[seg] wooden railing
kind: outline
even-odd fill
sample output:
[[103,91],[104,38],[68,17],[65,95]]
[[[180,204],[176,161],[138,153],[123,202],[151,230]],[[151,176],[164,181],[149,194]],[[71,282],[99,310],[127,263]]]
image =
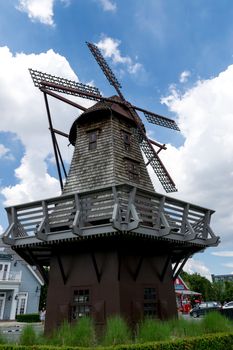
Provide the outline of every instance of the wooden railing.
[[134,230],[140,227],[151,228],[151,234],[163,236],[175,235],[186,241],[191,240],[200,239],[210,242],[207,244],[214,245],[218,243],[219,238],[215,236],[209,225],[211,216],[214,211],[198,206],[157,193],[153,193],[136,188],[129,185],[119,185],[117,186],[78,194],[76,193],[70,194],[48,199],[6,208],[8,215],[9,227],[3,236],[6,242],[14,244],[14,240],[26,237],[36,237],[43,240],[51,233],[65,231],[72,231],[75,235],[80,235],[84,234],[85,229],[89,227],[96,227],[107,224],[116,230],[125,232]]

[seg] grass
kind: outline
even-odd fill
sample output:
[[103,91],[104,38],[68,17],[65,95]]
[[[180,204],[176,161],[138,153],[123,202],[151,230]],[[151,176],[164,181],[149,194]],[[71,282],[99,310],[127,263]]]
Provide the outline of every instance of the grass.
[[104,336],[102,341],[103,345],[107,345],[105,346],[111,345],[124,344],[128,343],[132,341],[132,336],[128,326],[124,319],[119,316],[115,316],[108,319],[107,322]]
[[90,347],[94,345],[96,341],[94,325],[91,319],[87,317],[82,317],[76,324],[70,325],[67,321],[63,323],[59,329],[55,331],[51,338],[49,338],[47,342],[49,345],[68,346],[79,346]]
[[34,329],[32,325],[27,325],[22,329],[22,333],[20,335],[19,343],[22,345],[33,345],[37,344],[37,336]]
[[192,337],[198,336],[202,334],[202,331],[201,322],[196,320],[187,320],[180,318],[182,319],[174,319],[167,321],[168,326],[169,324],[170,329],[170,333],[172,338],[182,338],[191,336]]
[[232,330],[233,322],[222,315],[218,312],[212,312],[208,314],[203,318],[202,323],[203,330],[205,334],[219,332],[228,332]]
[[[167,321],[161,321],[153,319],[146,319],[138,325],[136,336],[133,335],[124,319],[119,316],[115,316],[108,319],[102,338],[97,340],[96,334],[93,322],[91,318],[85,317],[78,320],[75,324],[71,324],[64,322],[49,338],[42,335],[37,335],[31,324],[24,327],[20,336],[19,341],[20,345],[35,345],[39,344],[44,345],[92,347],[99,346],[112,346],[120,344],[154,342],[158,341],[178,339],[222,332],[232,332],[233,326],[233,322],[217,312],[213,312],[198,320],[175,319]],[[5,344],[7,343],[0,332],[0,344]]]
[[139,328],[138,333],[136,337],[136,342],[140,342],[140,343],[156,341],[168,340],[170,338],[171,330],[169,325],[168,322],[163,322],[161,321],[148,318],[143,321],[139,326]]
[[1,331],[0,332],[0,344],[5,344],[9,342],[5,339],[5,338]]

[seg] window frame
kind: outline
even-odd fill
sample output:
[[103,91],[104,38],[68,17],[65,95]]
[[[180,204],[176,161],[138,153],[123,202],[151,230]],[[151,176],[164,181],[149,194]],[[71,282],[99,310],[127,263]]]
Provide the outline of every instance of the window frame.
[[[86,286],[81,286],[79,287],[73,287],[72,290],[72,294],[71,313],[71,317],[72,321],[74,321],[86,316],[90,316],[92,307],[91,302],[91,291],[90,287]],[[89,297],[88,298],[87,300],[75,300],[75,295],[77,291],[78,298],[83,296],[84,298],[85,299],[85,295]],[[84,292],[84,294],[83,294],[79,292]],[[89,292],[87,293],[85,294],[85,292]]]
[[[157,317],[157,294],[155,286],[149,285],[143,287],[143,313],[144,317],[150,317],[154,318]],[[146,290],[153,290],[153,293],[146,293]],[[150,296],[151,294],[151,298],[148,298],[148,294]]]
[[121,132],[122,137],[124,144],[125,150],[128,151],[131,149],[131,133],[127,131],[122,129]]
[[128,176],[130,181],[138,183],[140,182],[140,162],[137,161],[133,159],[125,157],[126,169]]
[[88,150],[91,151],[98,149],[97,148],[97,143],[98,131],[100,130],[96,129],[91,129],[93,130],[89,130],[87,131],[88,139]]

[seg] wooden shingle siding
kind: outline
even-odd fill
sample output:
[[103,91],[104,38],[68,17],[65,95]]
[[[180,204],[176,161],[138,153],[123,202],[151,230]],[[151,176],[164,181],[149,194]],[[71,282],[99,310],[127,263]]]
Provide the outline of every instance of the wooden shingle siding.
[[[114,158],[115,174],[115,178],[116,184],[129,183],[129,182],[136,186],[149,190],[154,190],[148,173],[145,164],[138,142],[135,136],[132,131],[133,126],[123,119],[119,119],[116,115],[113,119],[113,128],[114,150]],[[139,165],[139,181],[135,181],[135,182],[130,179],[126,164],[127,158],[138,163]],[[122,130],[131,134],[130,139],[130,146],[128,150],[125,147],[124,139],[122,134]]]
[[[114,174],[113,173],[113,150],[112,141],[111,122],[109,118],[101,121],[81,125],[77,127],[77,138],[74,153],[69,172],[63,193],[86,191],[108,185],[113,183]],[[98,130],[97,135],[97,148],[93,150],[89,150],[89,137],[88,133],[90,128]]]
[[[77,135],[74,153],[66,183],[64,187],[63,193],[81,192],[100,188],[108,186],[126,183],[149,190],[153,190],[153,186],[147,171],[138,142],[132,131],[133,123],[113,111],[109,109],[109,113],[98,112],[98,117],[92,116],[93,118],[81,119],[82,123],[77,120]],[[137,162],[138,166],[138,179],[132,179],[128,170],[127,160],[133,162]],[[97,130],[97,142],[96,149],[89,150],[89,133],[94,130]],[[125,146],[124,136],[123,132],[130,133],[130,143],[129,148]]]

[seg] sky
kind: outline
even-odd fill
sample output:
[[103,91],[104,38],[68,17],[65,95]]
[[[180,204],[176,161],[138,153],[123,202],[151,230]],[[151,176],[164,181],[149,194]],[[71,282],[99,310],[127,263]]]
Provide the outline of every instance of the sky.
[[[184,269],[190,273],[196,272],[208,278],[213,274],[233,274],[233,241],[232,237],[233,217],[233,23],[233,2],[229,0],[94,0],[9,0],[0,2],[0,229],[1,234],[9,226],[4,208],[12,205],[57,196],[61,193],[55,166],[43,96],[34,86],[28,71],[31,68],[98,87],[104,96],[110,96],[115,93],[90,53],[86,41],[96,43],[122,85],[122,92],[131,103],[176,120],[181,132],[163,128],[144,122],[150,138],[167,145],[167,150],[160,153],[161,158],[177,186],[179,191],[171,196],[215,210],[211,220],[211,228],[221,239],[219,246],[193,256],[187,263]],[[68,133],[72,123],[79,114],[78,110],[50,99],[50,104],[55,128]],[[61,137],[59,142],[68,169],[73,150],[66,139]],[[87,107],[92,104],[87,100],[75,99]],[[160,185],[156,184],[157,192],[164,193]]]

